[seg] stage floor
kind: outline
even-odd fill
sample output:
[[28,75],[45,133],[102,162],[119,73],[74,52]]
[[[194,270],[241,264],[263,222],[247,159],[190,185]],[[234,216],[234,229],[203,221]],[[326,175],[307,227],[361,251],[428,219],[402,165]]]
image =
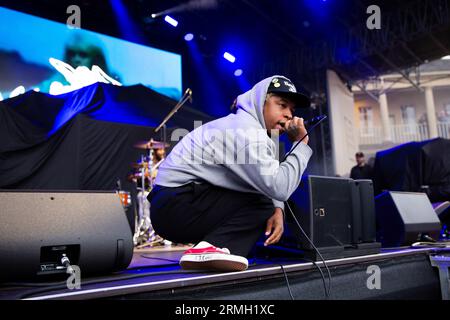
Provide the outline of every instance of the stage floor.
[[[328,286],[328,279],[326,269],[322,268],[325,278],[324,282],[317,267],[324,267],[322,262],[309,262],[299,259],[286,258],[262,259],[251,259],[249,269],[242,272],[212,273],[180,270],[177,262],[187,246],[167,246],[147,249],[135,250],[132,261],[128,269],[122,272],[102,277],[81,279],[81,290],[68,290],[65,281],[54,283],[4,285],[0,287],[0,299],[25,299],[36,300],[59,299],[203,299],[283,300],[291,299],[287,283],[294,299],[326,299],[324,286]],[[430,265],[429,255],[444,250],[435,248],[423,248],[421,249],[402,249],[386,251],[378,254],[331,260],[326,261],[332,275],[330,299],[441,299],[438,271]],[[369,288],[368,282],[374,265],[380,269],[380,288]]]

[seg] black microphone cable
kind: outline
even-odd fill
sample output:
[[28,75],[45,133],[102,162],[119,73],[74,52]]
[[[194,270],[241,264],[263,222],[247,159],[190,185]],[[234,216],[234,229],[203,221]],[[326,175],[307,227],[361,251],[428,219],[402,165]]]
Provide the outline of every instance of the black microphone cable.
[[[331,283],[332,279],[330,270],[324,259],[322,255],[318,249],[311,240],[301,226],[289,204],[286,200],[285,205],[289,210],[293,218],[301,232],[310,244],[314,249],[320,258],[321,258],[322,262],[326,269],[328,274],[328,289],[324,286],[325,294],[326,298],[329,298],[331,294]],[[315,128],[323,121],[328,117],[325,115],[320,115],[310,120],[309,123],[311,126],[307,131],[307,133],[298,141],[285,156],[281,162],[284,162],[287,158],[300,143],[308,136],[310,131],[311,131]],[[324,281],[324,276],[321,268],[317,265],[316,265],[321,275]],[[309,122],[305,122],[306,125]]]
[[[330,297],[331,293],[331,284],[332,278],[331,273],[328,266],[319,250],[318,249],[311,240],[301,226],[295,215],[292,210],[288,202],[286,200],[285,204],[288,208],[296,224],[304,236],[317,253],[321,259],[323,264],[325,267],[327,271],[328,275],[328,288],[325,287],[325,285],[324,285],[325,295],[328,299]],[[324,279],[324,276],[321,268],[317,265],[316,265],[320,272],[323,279]]]
[[[297,142],[285,156],[281,162],[284,162],[286,159],[301,142],[308,136],[310,131],[311,131],[315,128],[328,117],[325,115],[320,115],[322,116],[318,116],[310,120],[309,123],[312,124],[312,125],[304,136],[298,141]],[[308,123],[307,121],[306,124]]]

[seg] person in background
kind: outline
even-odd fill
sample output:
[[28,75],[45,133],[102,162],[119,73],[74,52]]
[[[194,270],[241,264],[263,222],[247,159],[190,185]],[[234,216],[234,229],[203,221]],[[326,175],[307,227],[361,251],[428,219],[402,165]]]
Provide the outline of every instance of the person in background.
[[355,179],[372,179],[372,170],[371,166],[366,163],[364,153],[362,152],[357,152],[355,155],[355,160],[356,158],[357,165],[355,166],[351,169],[350,178]]

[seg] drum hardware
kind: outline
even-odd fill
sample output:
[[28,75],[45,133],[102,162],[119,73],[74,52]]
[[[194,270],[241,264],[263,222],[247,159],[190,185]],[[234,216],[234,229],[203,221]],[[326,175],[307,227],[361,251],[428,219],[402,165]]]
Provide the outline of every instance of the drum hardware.
[[120,199],[121,203],[124,208],[125,209],[131,206],[132,202],[131,201],[131,196],[130,192],[125,191],[121,190],[117,192],[117,193]]
[[[143,248],[145,247],[164,244],[165,246],[172,243],[156,234],[151,224],[150,215],[150,203],[146,198],[153,188],[154,182],[156,178],[159,166],[164,162],[165,149],[171,146],[167,143],[166,134],[166,124],[175,113],[188,101],[192,102],[192,90],[188,88],[180,100],[162,122],[154,131],[156,134],[162,127],[161,136],[163,141],[156,141],[152,139],[148,141],[141,141],[134,144],[134,148],[145,150],[145,155],[141,155],[141,159],[137,162],[130,165],[136,170],[128,176],[128,180],[135,183],[138,191],[137,198],[138,209],[135,215],[135,232],[133,238],[136,248]],[[163,154],[157,154],[163,149]]]
[[137,209],[135,217],[135,232],[133,238],[134,243],[136,247],[157,245],[165,241],[155,233],[151,224],[150,215],[150,204],[147,200],[148,193],[152,190],[157,173],[158,168],[164,160],[164,157],[160,153],[161,148],[165,153],[165,148],[169,146],[167,143],[152,140],[144,142],[140,142],[134,145],[137,148],[145,149],[146,153],[142,155],[139,161],[130,165],[135,169],[132,173],[128,175],[128,180],[136,184],[136,188],[138,192],[137,197]]
[[138,142],[135,144],[134,145],[135,148],[147,150],[154,149],[152,150],[159,149],[164,149],[170,146],[168,143],[157,141],[153,141],[153,139],[152,139],[148,141],[142,141]]

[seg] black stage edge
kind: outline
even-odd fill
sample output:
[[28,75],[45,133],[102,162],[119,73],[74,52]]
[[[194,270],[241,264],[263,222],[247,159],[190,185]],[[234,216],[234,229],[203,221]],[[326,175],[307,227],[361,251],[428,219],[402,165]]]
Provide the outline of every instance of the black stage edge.
[[326,260],[344,258],[378,254],[381,250],[381,243],[377,242],[373,242],[371,243],[361,243],[353,245],[344,246],[322,247],[318,248],[322,257],[314,250],[310,250],[287,247],[279,247],[275,246],[269,247],[258,246],[256,250],[258,256],[275,256],[280,257],[288,255],[290,257],[303,257],[308,260],[318,261]]
[[[81,280],[81,290],[70,290],[59,287],[35,287],[1,286],[0,291],[0,299],[56,300],[109,299],[219,299],[242,300],[289,300],[290,298],[283,269],[285,270],[294,298],[304,300],[325,299],[323,280],[315,265],[324,267],[322,262],[309,262],[277,259],[256,261],[248,270],[242,272],[222,273],[192,273],[184,272],[174,263],[148,267],[142,266],[131,268],[122,273],[107,277]],[[441,300],[438,270],[431,266],[429,255],[443,251],[443,249],[431,248],[395,250],[378,254],[339,259],[327,260],[332,276],[331,300],[351,299],[360,300],[373,299],[404,299]],[[368,271],[368,266],[378,266],[380,270],[380,289],[368,289],[367,282],[371,275]],[[101,283],[92,283],[100,279]],[[329,284],[326,277],[324,283]],[[325,278],[327,273],[323,268]]]

